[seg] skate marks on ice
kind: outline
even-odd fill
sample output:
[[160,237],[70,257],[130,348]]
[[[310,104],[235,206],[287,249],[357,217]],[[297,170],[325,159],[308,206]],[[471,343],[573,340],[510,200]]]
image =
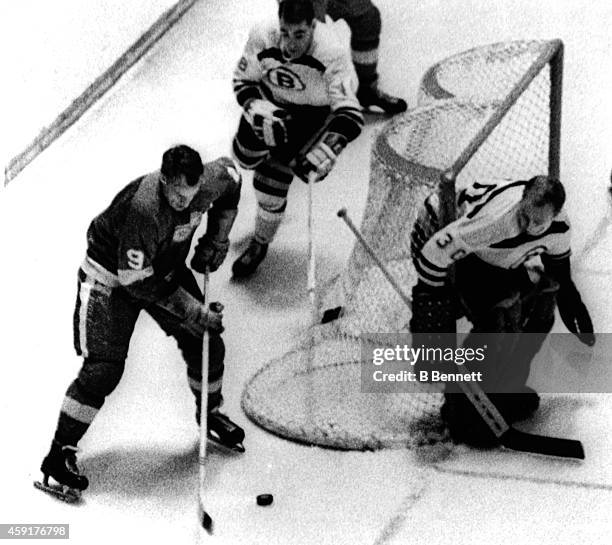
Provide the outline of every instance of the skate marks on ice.
[[408,506],[401,521],[399,509],[388,525],[390,529],[396,523],[393,529],[376,541],[374,545],[427,545],[449,543],[466,545],[483,544],[558,545],[573,545],[577,543],[600,544],[608,543],[612,524],[607,513],[611,493],[603,490],[575,489],[569,494],[567,488],[553,484],[524,481],[505,481],[488,478],[475,478],[471,475],[433,472],[426,490],[417,501]]
[[460,445],[444,460],[434,464],[435,469],[441,473],[461,475],[483,478],[559,485],[569,487],[600,490],[612,492],[612,439],[607,432],[607,423],[612,417],[612,396],[604,394],[559,395],[551,394],[542,396],[541,408],[532,419],[517,423],[516,427],[523,431],[576,439],[583,441],[587,457],[582,463],[497,449],[491,450],[479,450]]
[[430,478],[430,473],[423,470],[422,478],[416,487],[407,494],[402,500],[399,506],[391,518],[387,521],[372,545],[386,545],[392,541],[401,531],[406,525],[411,514],[411,510],[423,496],[429,484]]

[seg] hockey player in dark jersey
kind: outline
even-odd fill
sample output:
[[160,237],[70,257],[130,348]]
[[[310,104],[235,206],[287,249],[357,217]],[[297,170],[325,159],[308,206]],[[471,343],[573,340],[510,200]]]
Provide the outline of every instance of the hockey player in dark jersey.
[[[526,385],[531,363],[553,326],[555,305],[567,328],[585,344],[592,345],[595,341],[591,319],[570,274],[570,224],[564,208],[565,190],[559,181],[546,176],[537,176],[525,181],[491,180],[474,184],[457,194],[458,218],[440,229],[441,209],[437,194],[429,195],[414,225],[411,242],[413,259],[419,278],[412,292],[413,314],[410,324],[413,340],[417,344],[432,342],[438,333],[453,332],[457,315],[465,315],[474,327],[463,343],[468,347],[482,341],[482,334],[493,340],[488,343],[486,366],[482,386],[509,424],[528,417],[539,408],[539,395]],[[493,446],[497,441],[472,405],[454,383],[446,384],[445,402],[441,412],[455,441],[480,446]],[[536,274],[530,274],[525,263],[536,256],[540,257],[544,268]],[[455,264],[454,283],[449,286],[447,274],[451,264]]]
[[371,0],[315,0],[316,17],[323,21],[327,13],[333,20],[342,19],[346,21],[351,31],[351,40],[352,58],[359,81],[359,86],[357,97],[365,112],[372,113],[381,113],[393,115],[407,110],[407,103],[402,99],[388,94],[379,89],[378,62],[378,51],[382,26],[380,11]]
[[42,463],[43,481],[39,487],[67,501],[74,501],[88,485],[87,478],[79,473],[75,457],[76,446],[89,427],[107,397],[117,386],[123,374],[129,344],[139,312],[145,311],[157,322],[164,332],[175,339],[186,363],[188,382],[196,400],[196,418],[199,424],[202,381],[202,342],[204,330],[209,330],[208,425],[210,430],[234,444],[241,443],[245,433],[220,412],[225,347],[221,335],[223,330],[221,306],[203,309],[203,296],[185,262],[193,235],[203,216],[207,214],[207,230],[198,242],[191,263],[193,269],[200,272],[216,270],[224,260],[229,246],[228,237],[237,213],[241,184],[241,178],[232,159],[221,158],[203,165],[199,153],[183,144],[163,153],[161,169],[136,179],[119,192],[108,207],[92,221],[88,230],[86,257],[78,272],[78,289],[74,318],[74,343],[77,353],[83,357],[82,368],[66,392],[50,451]]
[[247,249],[233,264],[234,277],[243,277],[252,274],[264,258],[284,215],[289,187],[295,174],[305,180],[312,171],[320,180],[330,172],[343,148],[361,133],[363,118],[356,95],[357,78],[351,59],[348,44],[342,42],[332,28],[315,20],[312,0],[284,0],[279,5],[278,18],[270,22],[255,26],[251,31],[242,56],[235,70],[233,83],[236,99],[244,111],[233,141],[233,154],[242,167],[254,171],[254,185],[258,206],[253,237]]

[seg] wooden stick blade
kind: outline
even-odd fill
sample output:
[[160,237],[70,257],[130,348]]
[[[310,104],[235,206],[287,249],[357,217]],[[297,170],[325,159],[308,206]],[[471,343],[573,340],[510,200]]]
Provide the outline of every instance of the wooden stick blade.
[[545,436],[523,432],[514,428],[509,428],[506,432],[500,439],[502,445],[507,448],[518,451],[548,456],[552,456],[566,459],[585,460],[585,454],[583,446],[581,442],[577,440]]

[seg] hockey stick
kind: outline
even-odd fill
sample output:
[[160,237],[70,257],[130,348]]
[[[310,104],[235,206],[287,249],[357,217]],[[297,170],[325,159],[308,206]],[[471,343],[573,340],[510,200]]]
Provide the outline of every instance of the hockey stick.
[[[213,522],[204,505],[203,494],[205,483],[206,473],[205,469],[207,445],[207,439],[208,389],[207,387],[209,370],[209,336],[208,329],[204,328],[202,343],[202,364],[201,368],[202,372],[200,398],[200,422],[199,457],[199,518],[202,528],[212,535],[213,531]],[[209,297],[208,293],[209,275],[208,267],[206,265],[202,280],[203,302],[203,307],[207,313],[209,307],[208,303]]]
[[307,285],[307,290],[311,306],[311,325],[315,325],[318,320],[318,310],[316,302],[316,261],[314,237],[313,202],[314,185],[317,179],[317,172],[310,172],[308,175],[308,216],[307,220],[308,226],[308,262]]
[[[503,417],[480,386],[476,383],[459,381],[458,384],[502,446],[513,450],[543,455],[582,460],[585,456],[583,447],[580,441],[568,439],[544,436],[520,431],[508,425]],[[370,256],[405,303],[410,306],[410,299],[400,286],[348,216],[346,209],[342,208],[337,214],[346,224],[366,251]]]

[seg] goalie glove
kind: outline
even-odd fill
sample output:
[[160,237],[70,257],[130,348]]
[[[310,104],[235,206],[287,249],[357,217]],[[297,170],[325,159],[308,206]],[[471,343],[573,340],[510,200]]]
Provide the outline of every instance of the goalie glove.
[[595,343],[595,338],[592,321],[588,311],[574,283],[571,280],[562,286],[557,295],[557,304],[561,318],[567,329],[575,335],[583,343],[588,346],[593,346]]
[[223,241],[219,241],[204,234],[199,240],[195,247],[193,257],[191,263],[191,267],[196,271],[200,273],[204,273],[207,266],[210,272],[215,272],[221,265],[224,261],[227,255],[229,247],[229,240]]
[[288,139],[287,128],[286,124],[289,118],[289,113],[267,100],[254,98],[246,102],[244,106],[244,114],[246,119],[259,139],[263,141],[267,146],[272,147],[282,146],[287,143]]
[[317,172],[317,181],[321,180],[327,176],[335,164],[338,156],[346,146],[348,142],[344,136],[335,132],[326,131],[311,147],[298,155],[295,162],[294,172],[304,181],[307,181],[309,172]]

